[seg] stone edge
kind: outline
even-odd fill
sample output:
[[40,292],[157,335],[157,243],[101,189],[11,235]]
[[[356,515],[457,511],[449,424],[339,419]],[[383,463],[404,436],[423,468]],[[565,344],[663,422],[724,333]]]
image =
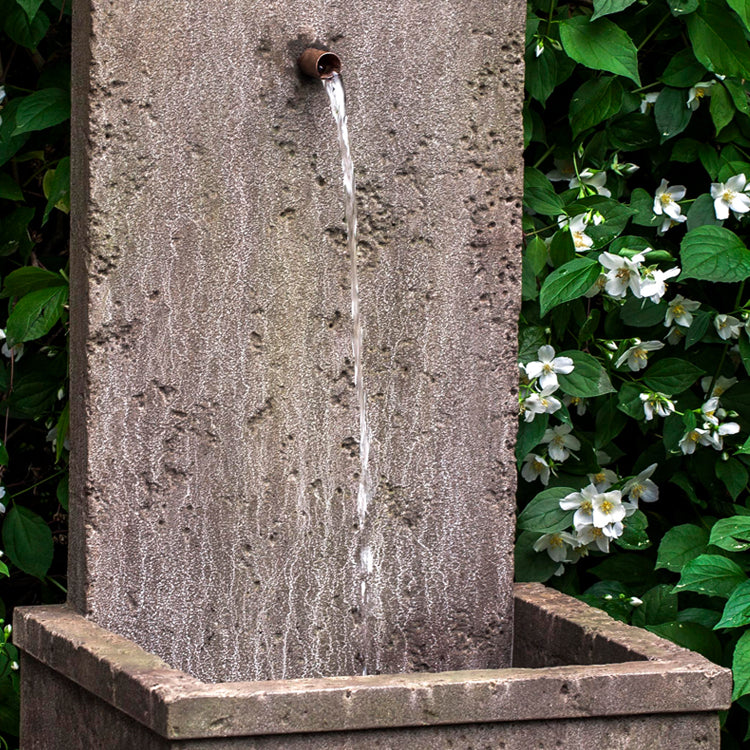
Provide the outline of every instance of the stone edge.
[[[538,584],[516,584],[516,633],[523,634],[528,648],[552,653],[558,662],[567,655],[572,663],[542,668],[512,667],[506,669],[211,684],[202,682],[176,669],[124,638],[103,629],[63,605],[16,609],[14,620],[15,644],[25,653],[74,682],[162,736],[171,739],[265,735],[484,722],[501,722],[642,714],[708,712],[729,708],[732,672],[648,632],[613,620],[606,613]],[[591,659],[611,659],[613,663],[579,663]]]

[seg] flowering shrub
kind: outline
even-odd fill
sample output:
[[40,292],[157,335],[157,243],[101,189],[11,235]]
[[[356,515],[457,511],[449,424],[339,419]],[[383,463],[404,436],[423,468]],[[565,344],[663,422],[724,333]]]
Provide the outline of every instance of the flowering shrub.
[[588,4],[532,0],[528,16],[524,121],[526,147],[523,292],[519,353],[519,503],[516,578],[546,582],[734,669],[734,704],[724,723],[724,746],[734,747],[750,736],[746,709],[750,709],[750,473],[750,301],[744,284],[750,273],[750,100],[749,10],[736,0],[594,0]]
[[70,3],[63,0],[0,0],[0,266],[2,310],[0,314],[0,515],[2,560],[0,564],[0,653],[0,748],[18,746],[18,652],[10,641],[12,606],[58,601],[64,597],[65,525],[67,506],[67,351],[66,332],[68,289],[67,273],[69,182],[69,87]]

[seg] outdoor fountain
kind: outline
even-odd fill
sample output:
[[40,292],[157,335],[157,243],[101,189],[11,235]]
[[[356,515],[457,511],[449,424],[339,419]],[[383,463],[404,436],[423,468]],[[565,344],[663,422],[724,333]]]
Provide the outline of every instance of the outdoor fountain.
[[[22,655],[22,748],[75,748],[360,748],[716,747],[719,710],[729,702],[730,673],[697,656],[537,584],[511,586],[515,474],[513,448],[517,416],[516,323],[520,289],[520,232],[523,5],[520,1],[420,4],[331,3],[294,9],[273,0],[261,6],[230,0],[218,11],[196,0],[127,4],[79,0],[74,7],[70,591],[68,605],[17,610],[14,633]],[[327,88],[340,130],[348,200],[342,211],[336,138],[322,87],[297,73],[297,59],[307,47],[334,45],[345,61],[357,189],[347,155],[337,53],[313,52],[313,72],[333,75]]]

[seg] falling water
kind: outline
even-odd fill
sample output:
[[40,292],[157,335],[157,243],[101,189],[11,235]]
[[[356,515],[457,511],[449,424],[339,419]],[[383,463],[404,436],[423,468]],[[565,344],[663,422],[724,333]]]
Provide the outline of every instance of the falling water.
[[366,400],[362,363],[363,349],[363,326],[361,318],[357,260],[357,219],[354,170],[349,141],[343,84],[339,75],[335,73],[331,78],[322,80],[330,101],[331,108],[337,127],[345,192],[345,212],[347,227],[347,246],[350,262],[352,317],[352,347],[354,362],[354,380],[359,416],[360,439],[359,444],[360,467],[356,506],[360,531],[359,565],[361,578],[360,589],[360,610],[364,624],[365,640],[363,650],[364,674],[367,670],[368,637],[367,632],[367,613],[366,609],[369,578],[373,568],[373,557],[371,548],[367,543],[365,524],[367,513],[373,494],[369,471],[369,459],[371,440],[371,431],[367,421]]

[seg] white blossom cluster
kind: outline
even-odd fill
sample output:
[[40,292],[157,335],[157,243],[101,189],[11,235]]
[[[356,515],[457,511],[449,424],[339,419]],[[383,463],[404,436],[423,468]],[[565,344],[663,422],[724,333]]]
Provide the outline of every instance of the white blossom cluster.
[[559,389],[558,374],[570,374],[574,368],[573,360],[568,357],[556,357],[554,348],[550,345],[543,345],[538,350],[537,355],[539,359],[524,365],[519,362],[519,367],[522,385],[526,386],[525,393],[521,398],[525,422],[531,422],[537,414],[551,414],[560,409],[562,405],[559,399],[551,395]]
[[623,482],[614,471],[607,469],[588,476],[590,483],[581,490],[568,494],[558,502],[562,510],[574,510],[572,530],[541,535],[534,545],[535,552],[546,551],[552,560],[561,564],[556,573],[561,574],[564,568],[562,564],[576,561],[594,548],[606,553],[612,540],[619,538],[625,530],[624,521],[638,510],[639,501],[655,502],[660,494],[651,477],[658,466],[654,463],[638,474]]
[[720,396],[737,382],[736,378],[718,377],[711,388],[712,377],[708,376],[702,379],[701,385],[706,395],[711,387],[710,396],[702,405],[697,416],[700,421],[701,426],[697,426],[686,431],[679,442],[679,446],[683,454],[694,454],[697,445],[709,446],[718,451],[722,451],[724,447],[723,442],[723,436],[737,434],[740,430],[740,426],[735,422],[724,420],[728,415],[726,411],[720,407]]

